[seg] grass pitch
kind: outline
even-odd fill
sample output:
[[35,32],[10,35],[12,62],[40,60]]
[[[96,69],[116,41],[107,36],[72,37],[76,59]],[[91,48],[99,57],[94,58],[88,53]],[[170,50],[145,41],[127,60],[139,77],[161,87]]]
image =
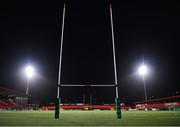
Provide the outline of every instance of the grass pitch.
[[155,125],[168,126],[179,126],[180,124],[180,111],[122,111],[122,119],[117,119],[114,111],[61,111],[61,114],[60,119],[54,119],[54,111],[0,111],[0,125],[3,126],[9,126],[13,125],[20,126],[31,126],[35,125],[38,126],[45,126],[49,125],[60,126],[58,125],[65,126],[116,126],[125,125],[129,126],[133,125],[137,125],[151,126]]

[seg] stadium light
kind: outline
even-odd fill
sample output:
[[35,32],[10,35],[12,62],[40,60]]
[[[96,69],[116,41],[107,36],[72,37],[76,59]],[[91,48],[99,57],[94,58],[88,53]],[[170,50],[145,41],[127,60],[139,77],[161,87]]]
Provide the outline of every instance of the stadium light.
[[142,76],[142,79],[144,87],[145,100],[147,103],[148,98],[147,100],[147,96],[146,83],[145,77],[148,73],[148,68],[144,63],[144,57],[143,60],[143,64],[139,66],[138,71],[140,76]]
[[31,78],[32,78],[34,74],[34,70],[33,66],[29,65],[25,68],[25,73],[27,77],[27,81],[26,94],[28,97],[29,89],[29,82]]
[[31,79],[33,76],[34,72],[34,68],[30,65],[28,65],[25,70],[26,74],[28,79]]
[[148,66],[145,66],[144,64],[140,66],[138,70],[139,74],[143,76],[147,75],[148,70],[147,67]]

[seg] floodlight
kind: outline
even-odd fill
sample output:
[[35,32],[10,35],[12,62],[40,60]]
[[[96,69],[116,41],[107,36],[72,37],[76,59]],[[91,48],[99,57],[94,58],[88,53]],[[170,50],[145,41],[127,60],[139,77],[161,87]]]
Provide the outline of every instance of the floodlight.
[[143,60],[143,64],[139,67],[138,71],[139,73],[142,77],[144,88],[145,98],[146,104],[148,99],[147,98],[146,82],[145,79],[145,75],[147,75],[148,71],[148,69],[146,65],[144,63],[144,58]]
[[144,64],[140,66],[138,70],[138,71],[140,75],[145,76],[146,75],[148,71],[147,66],[145,66]]
[[32,78],[34,74],[34,68],[30,65],[28,65],[25,69],[26,74],[28,79]]

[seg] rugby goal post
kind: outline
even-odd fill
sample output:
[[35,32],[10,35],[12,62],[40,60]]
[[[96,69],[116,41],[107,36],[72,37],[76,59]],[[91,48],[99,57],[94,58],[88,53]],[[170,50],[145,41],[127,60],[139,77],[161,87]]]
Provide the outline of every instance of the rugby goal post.
[[[57,97],[55,104],[55,118],[58,119],[60,114],[60,105],[61,101],[60,94],[59,95],[60,91],[60,87],[77,87],[86,86],[86,85],[70,84],[61,84],[61,71],[62,59],[63,43],[64,26],[65,17],[66,5],[67,4],[64,4],[63,11],[62,25],[61,34],[61,42],[60,46],[59,63],[59,69],[58,80]],[[98,87],[115,87],[116,96],[115,100],[116,110],[117,118],[120,119],[121,117],[121,112],[120,101],[118,91],[117,73],[116,64],[116,58],[115,49],[114,36],[113,21],[112,10],[112,6],[110,3],[110,17],[111,25],[112,41],[113,55],[114,71],[114,80],[115,84],[111,85],[113,84],[107,85],[89,85],[87,86]]]

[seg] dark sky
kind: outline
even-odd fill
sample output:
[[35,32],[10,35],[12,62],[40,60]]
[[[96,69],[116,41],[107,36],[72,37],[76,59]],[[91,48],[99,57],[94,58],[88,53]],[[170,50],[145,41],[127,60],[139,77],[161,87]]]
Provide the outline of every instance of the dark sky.
[[[161,97],[175,95],[175,92],[180,92],[180,84],[179,80],[180,66],[179,36],[180,22],[180,4],[172,1],[129,1],[101,0],[88,2],[83,0],[67,0],[65,24],[62,69],[62,84],[114,84],[113,60],[111,34],[109,3],[112,3],[113,11],[114,28],[119,90],[120,97],[125,102],[132,102],[144,99],[144,92],[141,78],[136,73],[138,65],[142,63],[143,55],[145,59],[145,63],[149,66],[151,72],[147,77],[147,85],[148,97]],[[36,70],[36,76],[30,81],[30,94],[38,99],[46,101],[52,101],[56,98],[60,41],[63,5],[64,1],[58,0],[54,0],[48,1],[44,0],[18,1],[8,1],[0,2],[0,86],[11,88],[21,91],[25,91],[26,87],[26,80],[21,71],[23,67],[29,63],[35,66]],[[111,103],[114,101],[115,93],[115,88],[91,88],[87,87],[83,88],[73,88],[69,87],[61,89],[61,96],[63,101],[72,102],[82,102],[82,95],[86,93],[86,101],[88,101],[89,95],[92,94],[94,99],[98,102]]]

